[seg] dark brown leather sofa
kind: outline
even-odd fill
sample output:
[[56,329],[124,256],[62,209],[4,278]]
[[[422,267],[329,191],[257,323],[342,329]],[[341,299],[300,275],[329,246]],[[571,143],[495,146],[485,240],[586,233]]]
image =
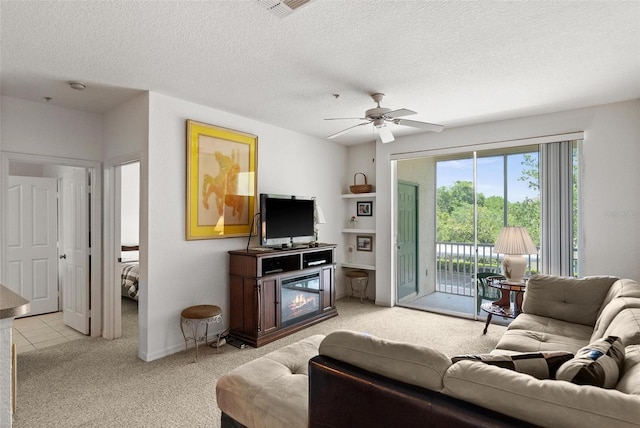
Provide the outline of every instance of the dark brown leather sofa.
[[533,425],[467,402],[450,397],[437,392],[391,379],[383,376],[326,356],[318,355],[309,360],[309,428],[404,427],[532,427]]

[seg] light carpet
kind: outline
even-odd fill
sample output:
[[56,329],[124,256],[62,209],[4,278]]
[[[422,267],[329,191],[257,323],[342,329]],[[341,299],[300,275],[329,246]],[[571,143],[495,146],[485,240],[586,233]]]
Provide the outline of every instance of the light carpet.
[[285,345],[314,334],[327,334],[338,329],[350,329],[397,341],[406,341],[436,348],[448,355],[490,352],[507,328],[493,324],[486,335],[482,334],[483,322],[474,321],[397,307],[391,308],[376,306],[370,301],[361,304],[359,299],[342,299],[337,302],[338,316],[256,349],[252,348],[238,349],[229,345],[223,346],[220,353],[208,346],[201,346],[197,364],[193,362],[193,349],[147,363],[137,359],[137,322],[135,302],[123,299],[123,338],[110,341],[100,338],[86,338],[18,355],[17,407],[14,422],[15,428],[50,427],[220,427],[220,415],[215,396],[215,386],[218,379],[229,370]]

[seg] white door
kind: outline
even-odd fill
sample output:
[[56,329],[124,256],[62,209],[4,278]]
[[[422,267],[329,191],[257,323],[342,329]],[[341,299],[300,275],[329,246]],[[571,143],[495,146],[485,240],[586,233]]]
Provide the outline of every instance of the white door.
[[61,187],[61,251],[60,256],[63,316],[64,323],[84,334],[89,334],[90,330],[90,268],[89,195],[86,169],[78,169],[63,175]]
[[114,169],[114,194],[113,241],[116,256],[115,269],[113,276],[115,283],[114,289],[117,291],[114,301],[114,339],[122,337],[122,307],[121,303],[122,289],[122,256],[121,223],[122,191],[122,166],[116,166]]
[[9,288],[31,302],[31,310],[27,315],[35,315],[59,311],[57,245],[57,188],[56,178],[9,176],[8,181],[7,230],[7,275],[5,279]]

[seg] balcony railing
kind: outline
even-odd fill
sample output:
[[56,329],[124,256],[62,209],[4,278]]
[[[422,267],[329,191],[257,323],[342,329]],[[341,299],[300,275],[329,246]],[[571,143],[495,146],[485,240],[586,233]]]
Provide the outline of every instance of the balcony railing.
[[[436,291],[467,296],[474,296],[474,245],[469,243],[437,242],[436,255],[437,259],[436,280]],[[501,269],[502,256],[493,252],[493,244],[478,244],[478,272],[492,272],[499,273]],[[525,276],[540,272],[539,259],[537,254],[527,256],[527,268]]]

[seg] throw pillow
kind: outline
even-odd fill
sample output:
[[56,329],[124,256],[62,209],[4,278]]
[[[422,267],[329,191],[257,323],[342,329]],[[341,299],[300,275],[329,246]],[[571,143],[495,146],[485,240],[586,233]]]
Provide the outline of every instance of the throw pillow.
[[625,349],[623,344],[619,337],[615,336],[609,336],[606,338],[600,339],[580,349],[576,354],[575,358],[563,364],[558,370],[556,379],[569,381],[576,384],[585,385],[590,385],[607,388],[611,388],[615,387],[619,379],[619,377],[624,365],[625,353]]
[[570,360],[575,356],[571,353],[562,351],[552,351],[548,352],[524,353],[508,355],[501,355],[485,354],[456,356],[452,358],[452,363],[464,360],[476,361],[516,371],[522,373],[528,374],[539,379],[551,379],[555,378],[556,372],[564,363]]

